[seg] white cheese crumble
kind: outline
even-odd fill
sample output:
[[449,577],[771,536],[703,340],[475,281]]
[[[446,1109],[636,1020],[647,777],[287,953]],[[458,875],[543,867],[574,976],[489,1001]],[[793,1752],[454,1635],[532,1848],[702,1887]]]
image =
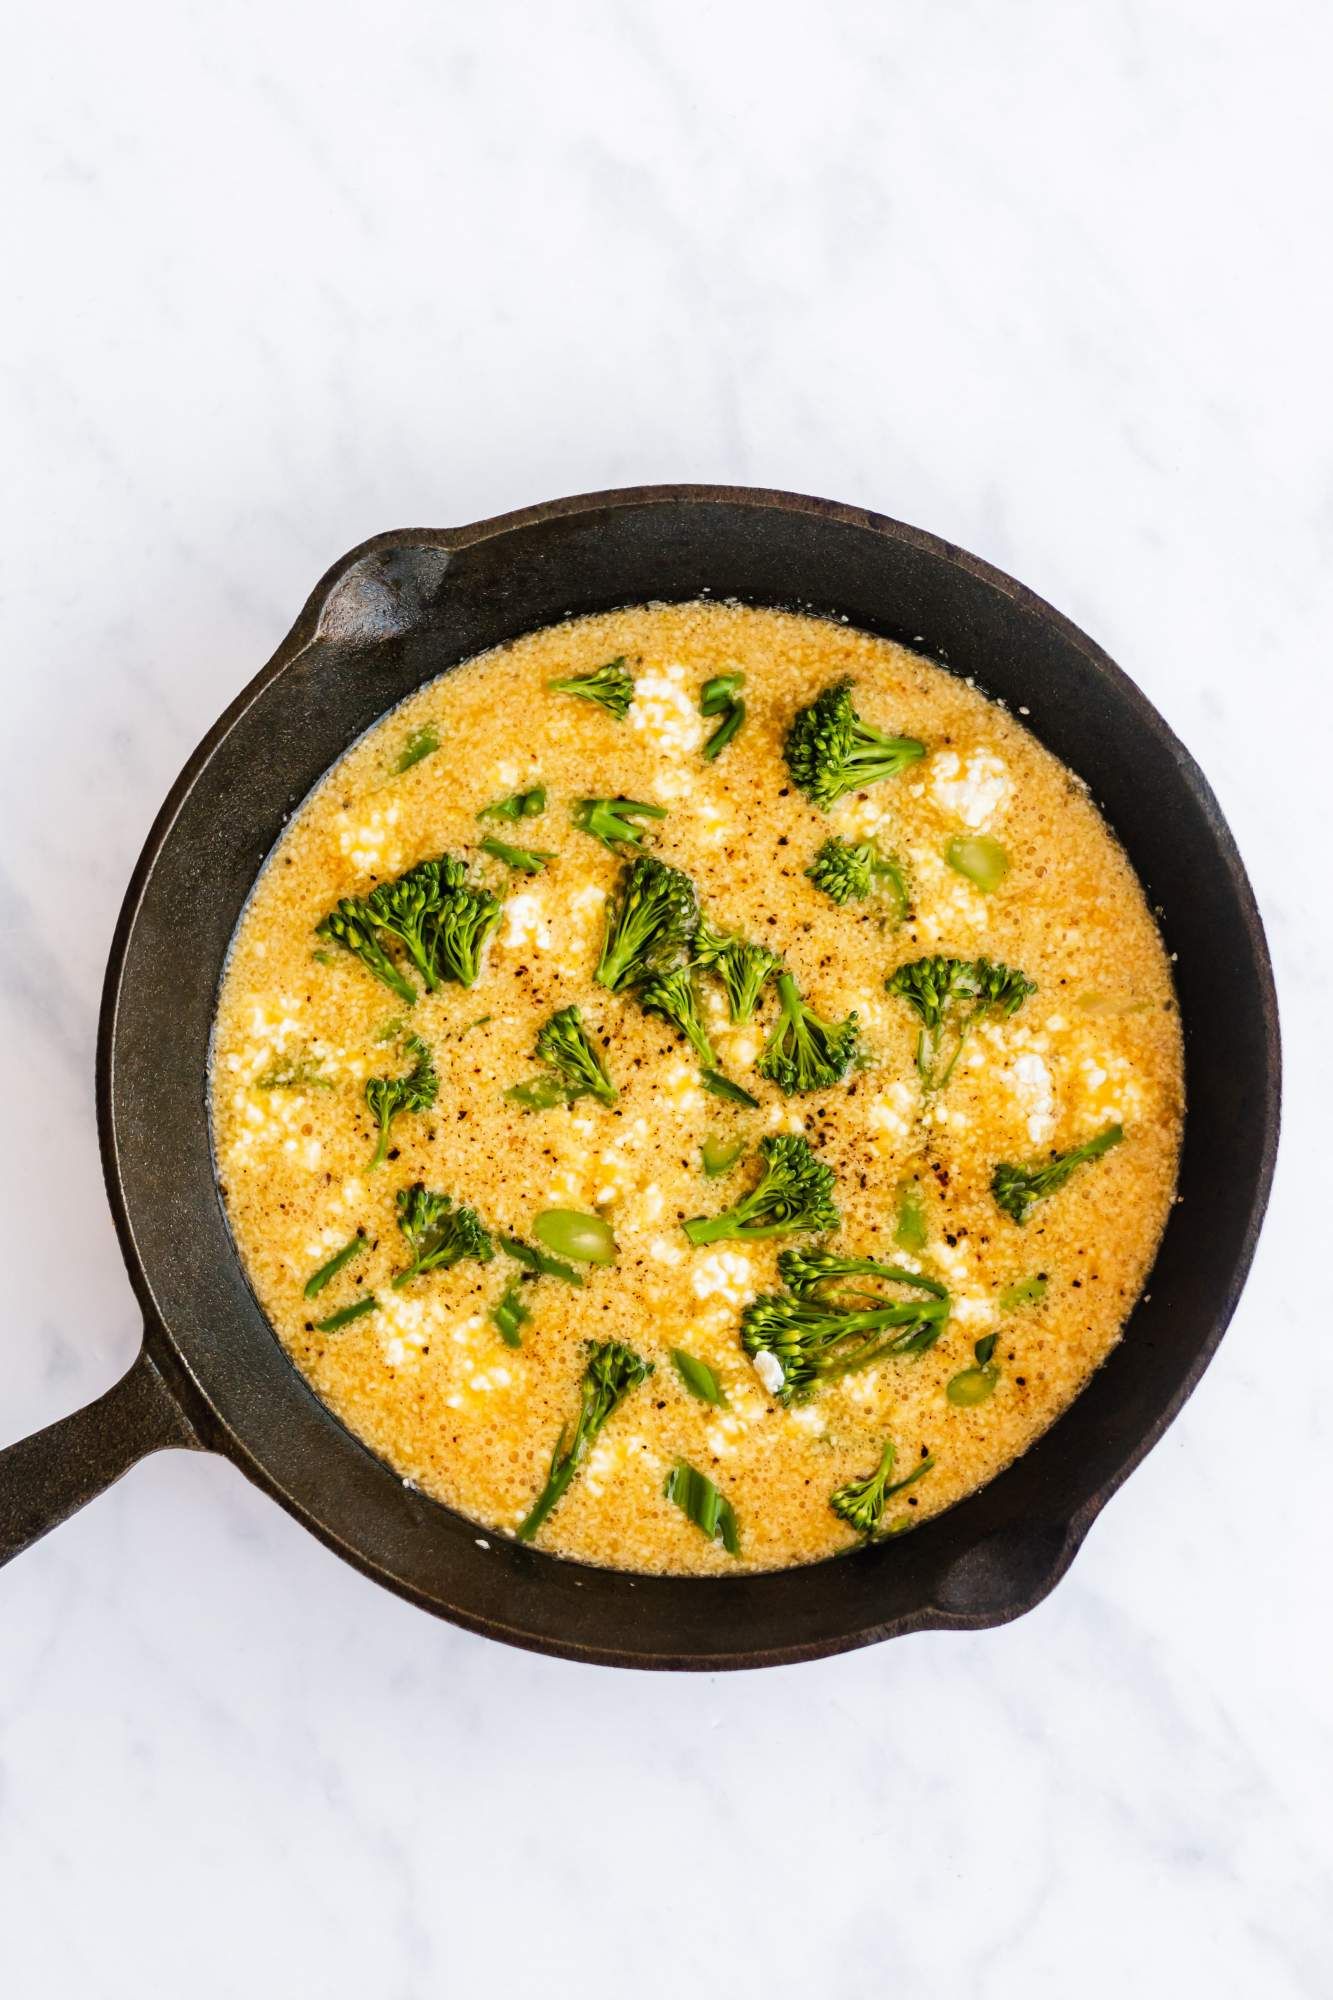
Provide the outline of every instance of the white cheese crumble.
[[645,673],[636,679],[634,696],[626,717],[630,727],[650,740],[658,751],[669,757],[682,758],[696,753],[703,741],[703,721],[691,696],[684,687],[684,668],[672,663],[661,673]]
[[1028,1137],[1035,1144],[1041,1144],[1050,1137],[1055,1127],[1055,1101],[1051,1075],[1043,1056],[1034,1052],[1027,1051],[1017,1056],[1009,1069],[1001,1073],[1024,1115]]
[[771,1351],[761,1350],[752,1357],[755,1372],[770,1394],[777,1395],[783,1386],[784,1372],[778,1358]]
[[696,1263],[691,1272],[691,1284],[695,1294],[701,1300],[716,1296],[731,1305],[740,1306],[755,1296],[751,1259],[738,1252],[724,1249],[711,1252]]
[[891,1083],[886,1090],[878,1094],[869,1105],[866,1118],[867,1128],[872,1134],[901,1138],[910,1132],[916,1114],[917,1092],[900,1078]]
[[969,753],[964,759],[953,749],[938,750],[930,761],[931,797],[942,812],[976,832],[988,826],[1007,800],[1011,790],[1006,764],[992,752],[981,748]]
[[551,944],[551,934],[542,902],[538,896],[529,891],[509,897],[504,906],[506,926],[503,942],[507,948],[547,950]]

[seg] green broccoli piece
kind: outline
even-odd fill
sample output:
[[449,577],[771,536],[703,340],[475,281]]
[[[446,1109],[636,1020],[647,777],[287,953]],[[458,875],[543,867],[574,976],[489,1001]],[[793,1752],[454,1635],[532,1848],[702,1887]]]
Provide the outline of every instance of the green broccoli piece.
[[997,1163],[992,1175],[991,1191],[998,1206],[1018,1224],[1025,1224],[1036,1205],[1062,1187],[1078,1165],[1099,1157],[1124,1139],[1123,1126],[1114,1122],[1083,1145],[1050,1156],[1047,1160],[1027,1165]]
[[856,1058],[860,1032],[855,1011],[839,1024],[825,1021],[802,998],[790,973],[780,972],[777,983],[782,1010],[756,1066],[760,1074],[776,1082],[786,1095],[828,1088],[840,1081]]
[[767,947],[716,932],[706,918],[701,918],[694,941],[694,960],[699,967],[715,973],[727,993],[732,1023],[743,1024],[751,1020],[764,986],[781,965],[780,956]]
[[643,849],[649,829],[636,823],[641,820],[660,820],[666,817],[666,807],[618,796],[613,798],[583,798],[571,805],[570,818],[575,827],[600,841],[615,853],[626,847]]
[[[1001,1019],[1010,1018],[1038,988],[1022,972],[985,958],[969,961],[933,955],[899,967],[884,981],[887,992],[906,1001],[920,1019],[915,1062],[924,1088],[930,1093],[946,1087],[973,1026],[986,1014]],[[953,1044],[946,1062],[943,1057],[947,1041]]]
[[559,1087],[561,1101],[572,1102],[585,1095],[594,1095],[607,1105],[615,1102],[618,1094],[602,1059],[583,1024],[580,1009],[575,1005],[569,1005],[553,1014],[537,1033],[535,1052],[538,1058],[549,1066]]
[[430,1108],[436,1101],[438,1081],[430,1049],[417,1036],[410,1036],[405,1045],[405,1053],[414,1059],[414,1067],[405,1075],[368,1078],[364,1087],[365,1100],[379,1126],[378,1144],[369,1164],[372,1169],[381,1164],[387,1154],[391,1122],[403,1111],[420,1111]]
[[412,1253],[412,1261],[392,1279],[393,1288],[400,1288],[421,1274],[448,1268],[467,1257],[488,1264],[495,1255],[494,1243],[473,1209],[455,1205],[448,1195],[429,1191],[420,1180],[408,1188],[399,1189],[396,1196],[398,1225]]
[[620,656],[588,674],[547,680],[548,689],[567,693],[597,703],[621,721],[625,718],[634,696],[634,682],[626,667],[624,656]]
[[487,836],[478,843],[480,850],[516,872],[535,874],[542,872],[550,859],[555,858],[555,851],[530,849],[511,845],[494,836]]
[[784,747],[786,762],[796,785],[812,802],[827,811],[842,795],[888,778],[926,754],[923,742],[911,737],[890,737],[862,721],[852,706],[850,678],[826,688],[814,702],[794,716]]
[[[946,1288],[934,1280],[896,1265],[873,1258],[859,1258],[825,1250],[792,1248],[781,1252],[778,1262],[780,1275],[790,1290],[800,1295],[815,1294],[822,1287],[831,1287],[853,1277],[863,1276],[919,1290],[934,1298],[948,1298]],[[876,1299],[881,1295],[853,1286],[850,1296]]]
[[510,1279],[500,1297],[488,1310],[488,1316],[506,1345],[516,1349],[522,1345],[522,1326],[532,1318],[532,1312],[523,1301],[521,1289],[523,1281],[519,1275]]
[[831,837],[824,842],[807,873],[810,880],[840,906],[851,900],[865,900],[882,888],[892,904],[896,923],[907,916],[910,903],[905,873],[896,858],[884,855],[873,840],[851,843],[836,837]]
[[547,793],[544,785],[538,784],[532,788],[491,802],[479,810],[476,815],[478,821],[497,820],[512,823],[543,814],[547,806]]
[[440,737],[434,724],[424,724],[410,732],[398,757],[391,766],[394,775],[400,775],[440,748]]
[[745,675],[739,671],[712,677],[704,683],[700,693],[699,710],[705,718],[720,717],[717,726],[703,747],[702,755],[712,762],[735,736],[745,721],[747,704],[738,695],[745,682]]
[[617,991],[684,961],[698,926],[698,902],[690,877],[651,855],[640,855],[625,866],[618,889],[606,901],[604,944],[595,976],[599,984]]
[[720,1542],[729,1555],[740,1555],[739,1525],[732,1505],[709,1478],[685,1461],[680,1459],[669,1473],[663,1487],[664,1497],[675,1504],[709,1541]]
[[546,1484],[516,1533],[519,1541],[531,1541],[564,1494],[593,1441],[625,1396],[653,1373],[653,1366],[620,1342],[608,1341],[590,1345],[590,1356],[581,1381],[579,1412],[571,1433],[563,1428],[555,1447]]
[[950,1313],[948,1295],[860,1306],[845,1304],[818,1294],[761,1294],[744,1308],[741,1319],[741,1343],[755,1361],[767,1355],[781,1372],[781,1382],[772,1389],[784,1406],[805,1398],[819,1385],[888,1356],[923,1353],[937,1341]]
[[689,966],[679,966],[666,973],[651,973],[633,988],[634,997],[645,1011],[665,1017],[688,1040],[703,1065],[710,1070],[716,1067],[716,1059],[698,1009],[698,996]]
[[803,1231],[828,1231],[837,1227],[839,1216],[833,1199],[834,1177],[832,1170],[814,1155],[804,1135],[777,1134],[764,1137],[759,1148],[764,1164],[758,1184],[733,1207],[713,1217],[695,1217],[682,1225],[690,1242],[696,1245],[725,1240],[760,1240]]
[[255,1088],[268,1091],[282,1090],[302,1091],[310,1089],[334,1090],[336,1086],[333,1081],[322,1073],[318,1058],[307,1052],[301,1056],[277,1056],[270,1067],[255,1079]]
[[417,997],[415,989],[392,961],[378,940],[373,917],[366,902],[359,898],[342,898],[335,908],[316,927],[316,934],[350,952],[406,1005],[413,1006]]
[[897,1451],[890,1440],[885,1445],[876,1471],[861,1479],[852,1481],[832,1492],[829,1504],[833,1511],[859,1534],[869,1539],[878,1533],[887,1501],[922,1478],[934,1465],[933,1457],[928,1455],[917,1463],[903,1479],[889,1483]]
[[487,890],[459,885],[443,898],[436,913],[429,941],[432,963],[440,978],[471,987],[478,978],[484,948],[501,920],[502,903]]
[[[440,861],[419,864],[393,881],[379,885],[368,898],[366,906],[369,917],[379,931],[402,945],[430,992],[437,989],[439,981],[432,963],[426,933],[437,917],[442,893]],[[448,857],[443,857],[453,869],[459,866]]]

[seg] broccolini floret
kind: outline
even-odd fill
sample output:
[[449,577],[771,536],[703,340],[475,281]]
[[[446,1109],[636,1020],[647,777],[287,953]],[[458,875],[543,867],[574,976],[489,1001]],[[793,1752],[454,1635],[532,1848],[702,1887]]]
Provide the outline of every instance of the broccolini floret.
[[895,1445],[890,1441],[885,1444],[877,1469],[863,1478],[849,1482],[832,1493],[829,1504],[833,1511],[860,1535],[870,1539],[878,1534],[887,1501],[922,1478],[934,1465],[933,1457],[929,1455],[919,1461],[904,1478],[889,1483],[896,1456]]
[[777,983],[781,1011],[756,1066],[759,1073],[778,1084],[786,1095],[828,1088],[840,1081],[857,1055],[859,1034],[855,1010],[842,1022],[827,1022],[803,999],[790,973],[780,972]]
[[[873,1258],[860,1258],[826,1250],[794,1248],[783,1250],[778,1259],[780,1276],[791,1291],[803,1295],[817,1292],[820,1287],[831,1288],[852,1278],[863,1276],[921,1291],[937,1299],[948,1298],[946,1288],[935,1280],[893,1264]],[[864,1287],[851,1287],[852,1296],[879,1298],[880,1294],[867,1292]]]
[[694,958],[697,965],[716,974],[727,993],[732,1023],[743,1024],[751,1020],[764,986],[781,965],[780,956],[765,946],[716,932],[706,918],[701,918],[694,941]]
[[725,1240],[760,1240],[803,1231],[827,1231],[836,1227],[840,1216],[833,1199],[834,1174],[827,1164],[817,1159],[803,1135],[779,1134],[766,1136],[759,1144],[764,1167],[757,1185],[733,1207],[713,1217],[695,1217],[682,1225],[689,1240],[696,1245]]
[[392,882],[379,885],[367,899],[346,898],[316,927],[318,934],[352,952],[407,1005],[415,1004],[416,991],[384,948],[383,938],[401,945],[431,991],[444,979],[474,984],[485,943],[499,922],[502,905],[488,891],[467,886],[465,866],[447,854],[419,863]]
[[408,1006],[414,1005],[417,997],[415,989],[390,958],[379,941],[374,920],[366,902],[359,898],[342,898],[335,908],[316,927],[317,934],[356,956],[368,970]]
[[861,720],[852,704],[850,679],[831,685],[793,719],[783,751],[794,782],[811,801],[827,811],[842,795],[890,777],[925,754],[925,744],[912,737],[890,737]]
[[432,963],[440,977],[469,987],[476,983],[485,946],[500,923],[502,903],[486,889],[461,886],[456,888],[441,901],[435,916],[430,942]]
[[821,847],[807,873],[816,886],[841,906],[852,900],[864,900],[879,891],[883,892],[892,906],[895,919],[901,922],[910,907],[905,873],[895,857],[884,855],[873,840],[852,843],[831,836]]
[[634,696],[634,682],[626,667],[624,656],[620,656],[588,674],[547,680],[548,689],[565,692],[596,703],[622,721],[627,713]]
[[690,877],[651,855],[640,855],[626,865],[617,890],[607,897],[604,942],[595,977],[601,985],[619,991],[654,973],[667,972],[686,958],[698,924],[698,902]]
[[554,1451],[546,1484],[517,1532],[517,1539],[530,1542],[563,1496],[593,1441],[625,1396],[653,1373],[653,1366],[620,1342],[610,1341],[592,1345],[580,1386],[580,1409],[572,1430],[562,1430]]
[[684,1035],[705,1067],[711,1069],[715,1067],[716,1059],[698,1009],[698,996],[689,966],[679,966],[666,973],[651,973],[634,987],[633,995],[644,1010],[664,1017]]
[[906,1001],[920,1020],[915,1063],[925,1089],[934,1092],[946,1087],[972,1029],[984,1015],[1007,1020],[1038,988],[1020,971],[985,958],[969,961],[936,955],[901,966],[884,981],[887,992]]
[[618,796],[613,798],[583,798],[571,805],[570,818],[575,827],[600,841],[615,853],[627,847],[641,849],[646,845],[648,828],[637,823],[643,820],[659,820],[666,817],[666,807]]
[[378,931],[402,945],[430,992],[437,989],[439,980],[431,959],[426,935],[437,914],[442,893],[439,862],[427,862],[418,865],[391,882],[380,884],[367,899],[367,912]]
[[853,1306],[815,1293],[760,1295],[744,1308],[741,1320],[741,1345],[756,1361],[767,1355],[781,1372],[781,1382],[772,1389],[784,1406],[801,1400],[821,1384],[888,1356],[923,1353],[937,1341],[949,1314],[948,1295]]
[[1018,1224],[1025,1224],[1036,1205],[1063,1186],[1077,1166],[1100,1157],[1124,1138],[1123,1126],[1114,1122],[1083,1145],[1052,1155],[1044,1161],[1021,1165],[1004,1162],[997,1164],[992,1173],[991,1191],[998,1206]]
[[420,1111],[430,1108],[436,1100],[438,1081],[430,1048],[416,1036],[410,1036],[405,1045],[405,1052],[413,1058],[413,1068],[404,1075],[368,1078],[364,1087],[365,1101],[379,1125],[378,1144],[369,1164],[372,1169],[381,1164],[387,1154],[391,1122],[403,1111]]
[[587,1094],[595,1095],[605,1104],[614,1103],[618,1094],[605,1066],[584,1025],[578,1005],[569,1005],[553,1014],[538,1032],[535,1050],[538,1059],[547,1064],[562,1087],[565,1101],[572,1102]]
[[411,1263],[391,1280],[395,1288],[401,1288],[417,1276],[449,1267],[466,1258],[489,1264],[495,1254],[494,1243],[473,1209],[455,1205],[447,1194],[429,1191],[421,1181],[397,1191],[396,1202],[398,1225],[412,1254]]

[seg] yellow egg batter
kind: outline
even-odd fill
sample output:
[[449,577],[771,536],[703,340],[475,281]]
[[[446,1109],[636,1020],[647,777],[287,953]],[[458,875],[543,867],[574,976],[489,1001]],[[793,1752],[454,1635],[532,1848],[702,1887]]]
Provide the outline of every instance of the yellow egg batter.
[[[1146,1278],[1174,1191],[1183,1108],[1181,1039],[1169,967],[1138,882],[1083,787],[1012,715],[913,652],[831,622],[716,603],[637,607],[542,630],[441,677],[384,719],[324,778],[265,866],[239,927],[220,995],[211,1085],[217,1169],[234,1235],[260,1302],[290,1357],[336,1414],[402,1477],[496,1533],[513,1534],[544,1484],[557,1440],[576,1415],[589,1341],[620,1340],[656,1367],[615,1409],[537,1537],[537,1546],[594,1563],[641,1571],[714,1572],[807,1563],[855,1545],[829,1497],[896,1446],[895,1479],[930,1458],[930,1470],[886,1504],[882,1526],[896,1529],[957,1502],[1022,1452],[1067,1406],[1111,1348]],[[777,1009],[771,983],[753,1025],[733,1027],[719,982],[700,977],[701,1006],[721,1067],[760,1101],[749,1111],[702,1090],[695,1055],[670,1024],[595,983],[605,899],[624,863],[569,820],[573,800],[616,794],[662,805],[652,851],[689,874],[714,927],[771,945],[824,1018],[860,1017],[862,1060],[837,1087],[789,1098],[754,1070]],[[827,1248],[911,1263],[951,1294],[944,1333],[927,1353],[882,1359],[783,1409],[740,1344],[739,1315],[754,1294],[777,1292],[780,1240],[690,1246],[681,1220],[731,1207],[757,1180],[761,1137],[802,1131],[833,1172],[841,1224]],[[446,984],[408,1009],[356,959],[315,935],[333,905],[447,851],[505,900],[476,985]],[[394,1196],[416,1180],[476,1210],[489,1232],[533,1241],[534,1217],[554,1207],[601,1213],[613,1229],[617,1260],[574,1289],[549,1276],[523,1282],[521,1346],[506,1346],[488,1314],[519,1269],[503,1254],[391,1286],[408,1259]],[[895,966],[936,953],[1018,967],[1037,987],[1010,1018],[978,1022],[944,1091],[924,1092],[915,1062],[918,1020],[884,985]],[[847,675],[866,722],[924,742],[924,757],[823,813],[794,786],[782,749],[794,712]],[[533,1039],[555,1009],[578,1004],[619,1094],[528,1112],[504,1096],[540,1072]],[[901,925],[887,895],[838,906],[804,872],[829,834],[876,841],[905,865],[912,903]],[[1016,1224],[990,1191],[996,1161],[1030,1162],[1087,1140],[1116,1121],[1126,1137]],[[408,1067],[407,1033],[429,1046],[440,1083],[434,1107],[395,1118],[387,1161],[370,1170],[376,1135],[364,1082]],[[740,1555],[709,1539],[662,1490],[679,1460],[706,1474],[735,1511]],[[745,674],[746,722],[715,763],[702,758],[701,684],[725,672]],[[623,655],[636,684],[626,718],[545,685]],[[998,842],[1009,871],[987,892],[944,859],[952,841]],[[547,809],[514,825],[478,823],[482,806],[541,782]],[[488,832],[556,857],[529,876],[477,852]],[[945,1393],[992,1333],[990,1394],[970,1405]],[[677,1347],[707,1364],[726,1393],[725,1408],[693,1396],[670,1359]],[[312,1301],[303,1285],[358,1230],[366,1244]],[[700,1148],[706,1139],[746,1142],[730,1173],[705,1178]],[[904,1188],[916,1199],[925,1242],[894,1246]],[[372,1294],[376,1309],[327,1334],[316,1322]],[[1038,1276],[1038,1298],[1004,1307],[1000,1294]],[[440,744],[399,773],[406,745]]]

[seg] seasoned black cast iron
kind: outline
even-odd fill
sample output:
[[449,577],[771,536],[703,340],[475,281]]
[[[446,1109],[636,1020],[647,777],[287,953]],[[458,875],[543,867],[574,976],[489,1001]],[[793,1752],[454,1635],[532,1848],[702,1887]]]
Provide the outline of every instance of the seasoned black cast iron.
[[[100,1027],[98,1097],[105,1174],[127,1265],[146,1318],[143,1351],[127,1375],[95,1404],[0,1454],[0,1563],[24,1547],[151,1451],[172,1445],[221,1451],[339,1553],[400,1594],[470,1629],[532,1648],[608,1664],[705,1669],[798,1661],[927,1627],[985,1628],[1029,1610],[1062,1575],[1100,1509],[1180,1410],[1226,1329],[1249,1265],[1270,1183],[1278,1128],[1279,1042],[1269,958],[1252,894],[1227,826],[1199,769],[1136,687],[1073,625],[1008,577],[932,536],[851,507],[761,490],[648,488],[566,500],[457,530],[388,533],[352,552],[326,575],[278,652],[196,751],[160,813],[134,875],[113,943]],[[1188,1112],[1180,1191],[1148,1290],[1109,1361],[1054,1429],[990,1486],[909,1537],[807,1568],[735,1579],[635,1578],[558,1560],[495,1536],[479,1547],[476,1526],[404,1485],[323,1407],[281,1350],[246,1282],[218,1200],[205,1104],[209,1035],[224,953],[261,861],[301,800],[352,739],[425,681],[482,650],[569,615],[703,594],[834,614],[869,632],[913,643],[1025,713],[1039,739],[1088,781],[1141,876],[1174,954],[1185,1033]]]

